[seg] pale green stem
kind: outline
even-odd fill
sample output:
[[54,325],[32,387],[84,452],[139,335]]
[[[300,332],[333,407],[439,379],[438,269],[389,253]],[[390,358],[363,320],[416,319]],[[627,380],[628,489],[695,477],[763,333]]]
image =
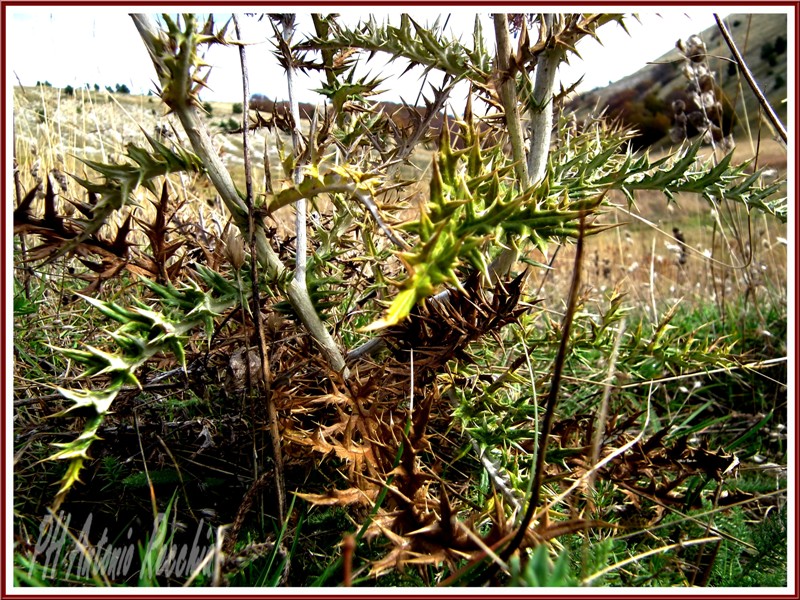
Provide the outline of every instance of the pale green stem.
[[[526,189],[529,185],[529,174],[525,156],[522,126],[519,113],[515,78],[510,71],[511,47],[507,16],[503,13],[498,13],[493,16],[495,29],[496,45],[496,59],[498,74],[500,79],[499,92],[504,108],[506,125],[509,136],[516,173],[520,190]],[[518,251],[512,241],[509,247],[505,248],[489,267],[490,279],[489,284],[493,284],[499,279],[507,275],[511,270],[518,257]]]
[[[295,216],[296,250],[294,280],[305,286],[306,280],[307,258],[307,200],[302,197],[295,202]],[[287,65],[286,70],[288,99],[290,110],[294,124],[292,135],[293,152],[296,160],[299,156],[301,139],[299,104],[294,92],[295,70],[291,62],[291,56],[286,56]],[[295,22],[294,15],[286,15],[282,21],[282,37],[287,46],[290,44],[295,28]],[[303,180],[302,169],[303,165],[298,162],[294,167],[293,178],[295,184],[299,185]]]
[[[206,127],[201,121],[196,109],[189,101],[187,92],[169,105],[178,117],[189,139],[195,153],[199,156],[213,184],[243,235],[247,239],[248,219],[247,208],[222,160],[213,146]],[[335,342],[314,308],[305,285],[299,285],[294,278],[286,287],[287,297],[298,316],[316,342],[331,368],[348,377],[344,359]],[[163,45],[161,34],[154,21],[147,15],[133,14],[132,18],[150,54],[162,85],[167,83],[168,73],[161,63],[161,49]],[[254,233],[259,262],[271,278],[279,279],[286,272],[286,268],[267,240],[263,227],[258,224]]]
[[504,107],[506,126],[508,131],[516,173],[520,189],[527,189],[529,177],[525,159],[525,152],[522,127],[519,112],[515,78],[510,72],[511,47],[507,16],[503,13],[493,14],[497,49],[496,59],[498,75],[500,79],[499,94]]
[[[528,174],[532,185],[544,180],[551,141],[553,125],[553,102],[556,72],[563,56],[562,50],[556,48],[547,48],[538,56],[531,106],[529,112],[530,150],[528,156]],[[554,15],[544,15],[543,27],[547,28],[547,32],[550,36],[554,21]]]

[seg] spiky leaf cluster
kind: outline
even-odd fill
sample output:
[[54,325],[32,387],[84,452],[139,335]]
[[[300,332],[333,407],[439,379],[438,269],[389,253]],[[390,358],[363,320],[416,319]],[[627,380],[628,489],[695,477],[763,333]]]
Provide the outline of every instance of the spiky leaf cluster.
[[210,70],[201,75],[201,70],[209,67],[198,54],[198,45],[210,43],[225,43],[225,28],[215,34],[213,16],[210,16],[201,33],[197,30],[196,15],[187,12],[180,19],[174,20],[167,14],[162,14],[162,19],[167,29],[166,34],[149,40],[156,52],[151,54],[162,87],[159,91],[159,95],[168,107],[173,110],[178,107],[186,105],[200,105],[199,94],[206,85]]
[[776,196],[781,184],[762,185],[762,170],[748,173],[749,163],[732,165],[733,154],[728,154],[715,165],[701,159],[702,139],[696,140],[682,150],[653,161],[648,154],[636,155],[627,143],[632,133],[611,128],[600,122],[596,122],[557,145],[549,157],[547,184],[540,189],[540,201],[550,202],[568,192],[571,197],[591,197],[602,191],[614,189],[622,192],[631,204],[635,202],[635,192],[646,190],[662,192],[670,202],[679,193],[698,194],[711,201],[725,199],[742,204],[749,209],[755,208],[786,221],[787,211],[786,197]]
[[373,54],[380,51],[392,54],[391,60],[404,57],[411,63],[410,67],[420,65],[427,71],[436,69],[460,78],[465,76],[472,80],[487,82],[491,72],[491,58],[485,47],[479,23],[476,19],[476,31],[473,48],[469,49],[457,41],[447,38],[443,35],[438,20],[431,27],[423,27],[407,14],[402,14],[399,27],[385,23],[380,26],[373,16],[363,23],[360,28],[351,30],[340,26],[331,27],[327,38],[313,38],[298,47],[302,49],[331,49],[358,48]]
[[[481,271],[485,277],[490,278],[487,243],[505,244],[512,236],[544,246],[549,240],[580,236],[580,219],[595,210],[602,202],[602,193],[591,198],[564,196],[557,202],[545,204],[536,188],[519,191],[510,177],[513,167],[503,160],[500,147],[482,151],[480,136],[470,120],[461,124],[466,143],[465,149],[457,150],[452,148],[448,126],[444,126],[438,154],[433,162],[429,203],[418,219],[403,225],[405,229],[418,236],[419,242],[410,250],[399,253],[410,276],[401,284],[401,290],[383,318],[370,325],[368,329],[378,329],[395,324],[407,316],[418,301],[434,294],[438,286],[446,284],[460,287],[456,269],[466,263]],[[593,224],[584,225],[584,234],[596,233],[602,228]]]
[[195,282],[180,289],[170,285],[163,285],[150,281],[144,281],[160,298],[161,303],[173,309],[177,316],[171,318],[139,301],[130,309],[116,303],[83,297],[107,317],[121,324],[116,330],[105,332],[115,341],[116,349],[112,351],[104,350],[88,345],[83,349],[57,349],[60,353],[84,367],[83,378],[106,377],[103,389],[89,390],[58,388],[59,393],[66,399],[72,402],[72,406],[52,416],[56,417],[69,416],[86,418],[82,433],[72,442],[54,444],[60,449],[50,456],[49,460],[69,460],[69,465],[60,483],[60,488],[54,501],[54,511],[59,506],[72,486],[77,482],[92,443],[99,438],[97,433],[118,394],[129,384],[142,388],[135,372],[149,359],[162,352],[172,353],[184,369],[186,362],[184,344],[185,336],[193,329],[204,324],[209,340],[213,327],[213,319],[242,299],[249,296],[249,282],[232,282],[219,273],[198,266],[198,275],[209,289],[204,292]]
[[114,212],[127,205],[135,205],[133,194],[139,186],[143,186],[158,197],[155,179],[176,172],[201,172],[203,168],[202,162],[195,154],[177,145],[172,149],[143,132],[151,147],[151,152],[134,144],[129,144],[125,157],[129,162],[118,164],[112,163],[108,164],[86,159],[80,159],[104,178],[100,181],[93,181],[73,176],[76,181],[89,192],[96,195],[98,200],[92,207],[87,220],[81,221],[82,233],[63,247],[61,253],[69,252],[100,229]]

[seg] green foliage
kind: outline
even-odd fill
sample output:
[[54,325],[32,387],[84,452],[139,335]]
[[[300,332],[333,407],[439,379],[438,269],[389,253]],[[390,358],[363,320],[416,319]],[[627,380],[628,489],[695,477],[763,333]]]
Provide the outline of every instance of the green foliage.
[[143,131],[153,151],[149,151],[134,144],[128,145],[126,157],[129,162],[123,163],[106,164],[87,159],[80,160],[104,177],[103,181],[94,181],[73,176],[76,181],[90,193],[96,195],[97,201],[92,205],[89,220],[82,220],[83,232],[62,247],[59,254],[67,254],[106,224],[114,213],[125,206],[136,206],[134,194],[139,186],[143,186],[155,196],[159,196],[156,178],[179,172],[201,172],[204,167],[195,155],[179,146],[172,149]]
[[198,273],[210,290],[203,292],[195,282],[180,289],[145,280],[149,288],[159,295],[164,306],[180,308],[181,320],[173,320],[139,302],[135,307],[128,309],[114,303],[87,297],[83,297],[105,316],[121,324],[116,330],[107,332],[116,344],[116,351],[110,352],[87,345],[86,350],[62,348],[57,351],[84,368],[83,378],[102,376],[107,381],[103,390],[81,390],[58,388],[59,394],[73,403],[70,407],[54,415],[86,418],[80,437],[70,442],[54,444],[60,449],[49,459],[69,461],[54,503],[56,510],[72,486],[77,482],[92,443],[99,438],[97,433],[118,394],[126,384],[140,385],[135,373],[149,359],[159,352],[171,351],[185,369],[185,334],[201,325],[205,325],[207,336],[212,334],[215,319],[223,310],[250,296],[249,288],[241,289],[239,285],[245,285],[247,280],[228,281],[220,274],[199,266]]
[[614,188],[624,193],[631,204],[635,202],[635,192],[649,190],[661,192],[671,201],[679,192],[701,195],[712,203],[724,199],[743,204],[747,209],[756,208],[785,222],[787,217],[787,198],[776,195],[781,185],[777,183],[765,186],[761,182],[762,170],[748,174],[747,164],[732,165],[733,151],[716,164],[701,164],[697,155],[702,147],[702,139],[696,140],[675,155],[669,155],[652,162],[647,154],[636,156],[626,145],[630,132],[609,130],[599,122],[572,137],[569,143],[558,146],[551,154],[548,163],[549,178],[548,191],[551,198],[568,189],[570,195],[587,195]]
[[217,125],[227,132],[237,131],[241,127],[241,123],[230,117],[227,121],[220,121]]
[[562,551],[554,563],[550,557],[549,550],[544,543],[535,548],[524,567],[524,569],[520,567],[520,561],[518,557],[512,557],[509,564],[511,572],[508,586],[541,587],[575,587],[578,582],[570,573],[570,562],[566,551]]
[[372,15],[358,30],[349,30],[338,25],[327,38],[314,38],[300,48],[330,49],[359,48],[372,53],[380,51],[389,53],[395,58],[406,58],[411,64],[424,66],[425,70],[437,69],[458,78],[466,77],[474,81],[488,82],[491,71],[491,58],[484,45],[480,25],[477,19],[473,46],[471,50],[454,40],[447,39],[442,33],[438,18],[435,23],[428,27],[421,26],[407,14],[402,14],[400,26],[393,26],[389,24],[379,25]]
[[175,529],[170,527],[172,521],[170,517],[175,503],[176,494],[173,494],[165,509],[164,513],[159,515],[151,536],[147,538],[144,545],[140,545],[139,550],[141,567],[139,573],[138,587],[159,587],[157,576],[160,565],[164,559],[175,533]]
[[[160,80],[166,83],[160,91],[161,98],[172,110],[187,105],[200,105],[199,94],[206,85],[209,69],[202,73],[207,66],[197,53],[199,44],[221,43],[225,35],[225,28],[213,35],[198,32],[196,16],[188,12],[176,20],[165,14],[161,16],[168,30],[156,39],[149,40],[158,53],[153,58]],[[203,30],[213,29],[213,17],[210,16]]]
[[[410,275],[401,285],[401,290],[383,318],[367,329],[378,329],[396,324],[406,317],[419,301],[434,294],[443,283],[460,286],[456,269],[465,263],[481,271],[485,278],[490,278],[489,261],[485,249],[508,243],[512,234],[544,248],[551,239],[578,238],[580,230],[579,220],[600,205],[603,196],[572,198],[570,194],[545,197],[542,188],[520,191],[512,180],[512,165],[503,166],[498,147],[483,152],[480,139],[472,122],[462,125],[466,146],[462,151],[451,148],[449,131],[444,127],[438,155],[433,163],[428,207],[419,219],[405,224],[403,228],[419,237],[419,244],[400,255]],[[587,235],[601,231],[601,227],[589,224],[583,226],[583,233]]]

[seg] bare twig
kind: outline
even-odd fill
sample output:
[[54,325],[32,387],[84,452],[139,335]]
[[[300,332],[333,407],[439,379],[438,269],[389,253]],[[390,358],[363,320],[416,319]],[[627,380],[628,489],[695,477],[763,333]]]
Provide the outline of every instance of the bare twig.
[[[285,522],[285,481],[281,443],[281,436],[278,425],[278,415],[271,389],[271,378],[269,358],[261,315],[261,301],[259,285],[258,261],[251,259],[253,321],[259,343],[259,354],[261,362],[261,377],[266,406],[275,472],[278,515],[280,522]],[[243,96],[243,124],[242,128],[244,161],[246,185],[246,203],[248,211],[248,230],[250,234],[249,244],[252,252],[255,252],[255,212],[253,200],[251,165],[249,146],[249,130],[247,126],[249,115],[249,77],[247,67],[245,45],[239,45],[242,74]],[[237,18],[234,14],[233,19],[237,38],[242,39]],[[255,473],[258,481],[259,474]]]
[[786,128],[781,121],[759,87],[736,45],[730,33],[718,14],[714,14],[717,25],[723,37],[731,51],[739,69],[761,105],[770,121],[776,129],[785,144],[788,140],[788,136]]

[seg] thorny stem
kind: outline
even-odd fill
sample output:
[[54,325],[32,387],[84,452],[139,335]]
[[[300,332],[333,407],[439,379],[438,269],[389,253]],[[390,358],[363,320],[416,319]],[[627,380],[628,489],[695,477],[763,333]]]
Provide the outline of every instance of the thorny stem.
[[[507,14],[499,13],[493,16],[496,41],[496,61],[499,81],[498,90],[504,108],[506,128],[509,136],[518,184],[520,190],[526,189],[529,185],[530,180],[529,171],[525,157],[522,126],[519,113],[516,86],[516,80],[511,71],[511,47]],[[492,284],[509,273],[519,254],[517,249],[512,242],[510,246],[503,250],[490,266],[489,271],[492,279],[487,283]]]
[[[222,160],[214,148],[206,127],[199,118],[196,108],[191,103],[186,95],[170,99],[169,107],[176,113],[189,139],[193,149],[202,161],[214,186],[233,217],[235,223],[245,235],[248,230],[248,215],[247,208]],[[323,355],[332,369],[348,377],[345,361],[335,342],[314,308],[305,285],[300,285],[293,279],[287,283],[285,291],[289,301],[300,319],[317,343]],[[169,75],[160,58],[163,51],[162,33],[149,15],[133,14],[132,18],[148,50],[162,85],[169,82]],[[258,262],[267,270],[269,278],[280,279],[288,271],[268,242],[262,223],[258,222],[254,233]]]
[[511,145],[516,174],[519,182],[520,189],[524,189],[528,186],[529,176],[525,158],[525,150],[523,140],[523,132],[519,114],[515,81],[510,69],[511,49],[509,29],[507,15],[503,13],[493,15],[497,48],[496,60],[500,82],[498,87],[505,114],[505,120]]
[[[498,13],[493,16],[497,48],[496,55],[498,74],[500,79],[499,92],[504,109],[506,126],[509,136],[519,189],[528,188],[529,176],[526,164],[522,128],[518,108],[515,79],[511,73],[510,68],[511,48],[507,16],[503,13]],[[490,279],[487,283],[492,284],[510,272],[518,257],[518,251],[512,242],[510,246],[504,249],[489,267]]]
[[[500,89],[506,117],[506,122],[512,147],[513,158],[517,165],[517,175],[520,181],[520,188],[525,189],[544,179],[551,141],[553,122],[553,101],[556,72],[562,58],[562,52],[556,48],[548,48],[538,57],[533,92],[533,97],[530,101],[529,120],[530,144],[526,163],[524,147],[522,145],[522,127],[518,111],[518,101],[514,77],[509,77],[510,61],[510,44],[507,18],[504,13],[494,16],[495,30],[497,41],[497,60],[503,79]],[[491,265],[491,272],[496,276],[508,275],[519,253],[512,241],[511,245],[500,254]],[[545,36],[552,35],[554,15],[542,15]]]
[[[274,462],[278,515],[279,520],[282,524],[285,519],[285,480],[277,410],[271,390],[271,377],[268,354],[261,314],[261,303],[258,272],[258,261],[252,260],[251,265],[253,316],[253,321],[259,342],[259,352],[261,363],[261,374]],[[255,248],[255,240],[253,234],[255,230],[255,212],[253,202],[252,179],[249,146],[249,77],[247,67],[245,45],[239,45],[242,74],[243,96],[243,123],[242,128],[244,161],[246,185],[246,201],[248,212],[248,230],[250,234],[249,244],[252,252]],[[233,20],[237,38],[242,39],[237,17],[233,15]],[[254,478],[258,481],[258,472]]]
[[[553,103],[555,80],[557,69],[562,59],[562,52],[557,48],[553,47],[545,49],[538,58],[532,99],[529,112],[530,148],[528,156],[528,175],[530,179],[530,184],[536,184],[545,177],[547,160],[550,148],[553,125]],[[546,28],[545,35],[551,35],[554,22],[554,14],[543,15],[543,22],[542,27]]]

